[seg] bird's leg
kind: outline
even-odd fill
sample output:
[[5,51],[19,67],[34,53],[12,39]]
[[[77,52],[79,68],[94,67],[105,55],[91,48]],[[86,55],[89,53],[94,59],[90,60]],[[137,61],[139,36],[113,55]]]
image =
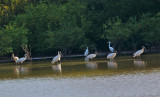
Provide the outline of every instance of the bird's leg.
[[61,60],[58,60],[58,63],[61,63]]
[[111,58],[110,61],[113,61],[113,58]]
[[139,56],[137,56],[137,61],[139,58]]

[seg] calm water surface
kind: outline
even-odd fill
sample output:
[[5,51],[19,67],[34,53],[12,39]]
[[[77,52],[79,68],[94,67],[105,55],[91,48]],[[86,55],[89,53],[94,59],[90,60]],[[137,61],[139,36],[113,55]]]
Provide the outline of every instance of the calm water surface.
[[118,57],[118,55],[114,61],[110,61],[105,58],[96,58],[88,62],[84,62],[84,58],[78,58],[70,59],[62,58],[62,62],[53,64],[50,63],[51,60],[25,62],[21,65],[15,65],[15,63],[0,63],[0,97],[160,97],[160,57],[159,53],[154,55],[142,55],[141,59],[132,58],[132,56],[128,56]]

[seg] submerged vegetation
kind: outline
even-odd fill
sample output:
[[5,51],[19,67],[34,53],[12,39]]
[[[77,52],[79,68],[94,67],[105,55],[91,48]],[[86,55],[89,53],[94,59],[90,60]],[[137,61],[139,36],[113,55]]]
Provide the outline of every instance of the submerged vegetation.
[[159,47],[160,45],[160,0],[97,0],[1,0],[0,5],[0,56],[13,52],[17,54],[24,54],[23,50],[20,45],[28,44],[32,47],[32,56],[52,55],[60,50],[65,54],[78,53],[82,52],[88,46],[92,50],[108,50],[107,43],[109,39],[118,51],[135,50],[143,45],[148,45],[151,47]]

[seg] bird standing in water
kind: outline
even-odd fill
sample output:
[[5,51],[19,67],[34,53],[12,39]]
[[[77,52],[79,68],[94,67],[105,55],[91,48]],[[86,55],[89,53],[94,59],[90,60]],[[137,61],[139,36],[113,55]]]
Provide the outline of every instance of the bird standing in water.
[[58,55],[53,58],[51,62],[52,63],[54,63],[61,60],[62,53],[59,51],[58,50]]
[[16,64],[21,63],[22,64],[27,58],[27,54],[23,55],[26,57],[23,57],[17,60],[16,63]]
[[107,59],[113,60],[117,53],[117,50],[116,52],[108,54],[107,57]]
[[89,59],[92,59],[98,55],[97,51],[96,50],[95,54],[90,54],[85,58]]
[[145,47],[143,46],[142,45],[142,49],[137,51],[133,54],[133,57],[137,57],[135,56],[139,57],[140,57],[140,56],[144,51]]
[[89,53],[88,46],[84,54],[84,56],[87,56]]
[[111,42],[109,40],[108,44],[109,42],[109,48],[110,52],[114,52],[114,48],[110,46]]
[[16,56],[15,57],[13,53],[11,58],[12,60],[12,57],[15,62],[20,59]]

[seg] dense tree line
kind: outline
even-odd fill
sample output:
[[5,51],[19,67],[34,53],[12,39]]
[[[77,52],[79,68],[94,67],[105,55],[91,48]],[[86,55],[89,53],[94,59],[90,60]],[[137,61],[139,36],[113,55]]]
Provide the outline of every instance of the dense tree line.
[[22,51],[21,45],[26,44],[30,45],[32,49],[32,55],[35,56],[52,55],[59,50],[63,51],[64,54],[81,53],[88,45],[91,50],[99,50],[106,51],[108,50],[107,43],[110,40],[117,50],[121,51],[132,50],[139,48],[143,45],[147,44],[151,46],[160,46],[160,0],[0,0],[0,5],[0,56],[13,52],[17,54],[23,54],[23,49]]

